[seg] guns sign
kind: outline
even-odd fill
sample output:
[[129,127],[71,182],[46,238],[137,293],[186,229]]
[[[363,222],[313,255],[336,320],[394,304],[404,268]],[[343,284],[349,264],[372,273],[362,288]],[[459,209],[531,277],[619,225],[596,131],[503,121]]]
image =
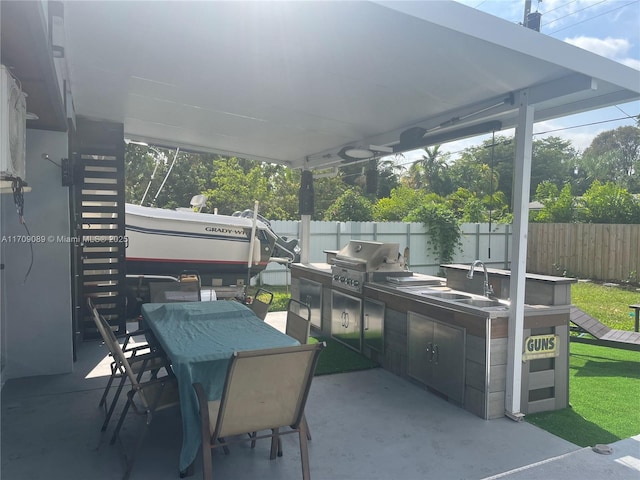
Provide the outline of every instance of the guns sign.
[[548,335],[539,335],[527,337],[524,342],[524,351],[522,359],[524,361],[535,359],[554,357],[559,356],[559,335],[550,334]]

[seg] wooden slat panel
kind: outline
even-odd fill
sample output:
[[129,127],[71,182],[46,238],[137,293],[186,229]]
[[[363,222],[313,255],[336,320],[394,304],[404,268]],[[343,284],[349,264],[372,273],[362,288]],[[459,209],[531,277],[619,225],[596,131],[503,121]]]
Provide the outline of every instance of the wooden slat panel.
[[551,398],[549,399],[540,400],[536,401],[528,402],[526,414],[530,414],[547,411],[555,409],[555,398]]
[[121,255],[119,251],[106,252],[98,251],[94,252],[90,250],[89,251],[85,250],[83,253],[83,258],[92,259],[98,259],[117,258]]
[[115,194],[111,195],[104,194],[96,195],[85,195],[83,198],[84,201],[99,202],[114,202],[117,200],[117,196]]
[[82,222],[83,220],[83,229],[85,228],[84,225],[98,224],[99,225],[111,225],[118,226],[118,218],[94,217],[88,217],[88,218],[83,215]]
[[[107,170],[100,171],[88,169],[84,169],[85,178],[83,179],[84,185],[95,183],[87,180],[92,179],[117,179],[119,174],[115,168]],[[108,182],[104,182],[105,184]]]
[[542,370],[544,371],[532,372],[529,373],[529,390],[534,390],[542,388],[550,387],[554,386],[555,382],[554,378],[555,376],[555,370]]
[[119,209],[119,205],[83,205],[82,209],[83,213],[96,213],[113,214],[117,214]]
[[80,332],[88,338],[93,338],[95,330],[92,319],[87,315],[85,297],[92,296],[99,308],[116,330],[120,332],[126,328],[124,292],[125,285],[124,198],[124,143],[123,124],[91,120],[79,117],[77,121],[77,130],[72,147],[75,183],[73,187],[73,217],[74,235],[83,241],[77,245],[73,272],[79,279],[80,300],[76,300],[83,312],[81,318],[89,321],[81,321]]

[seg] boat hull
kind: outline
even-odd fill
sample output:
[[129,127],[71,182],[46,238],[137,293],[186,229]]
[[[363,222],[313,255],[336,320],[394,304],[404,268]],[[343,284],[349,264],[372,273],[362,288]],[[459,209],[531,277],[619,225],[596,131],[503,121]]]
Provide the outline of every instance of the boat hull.
[[[247,218],[189,212],[182,212],[130,205],[126,205],[126,233],[128,240],[126,255],[127,274],[177,275],[184,270],[197,271],[206,283],[229,285],[246,282],[248,274],[253,276],[265,269],[272,253],[275,239],[266,233],[268,226],[258,220],[256,224],[256,233],[253,248],[251,252],[251,233],[253,221]],[[248,271],[250,254],[253,260],[250,272]]]

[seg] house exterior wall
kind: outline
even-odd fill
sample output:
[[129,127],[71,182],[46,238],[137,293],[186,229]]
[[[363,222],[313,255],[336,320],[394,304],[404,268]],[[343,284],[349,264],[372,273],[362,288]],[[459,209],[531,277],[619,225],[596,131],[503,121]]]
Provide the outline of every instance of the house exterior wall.
[[1,306],[0,311],[2,356],[3,362],[2,383],[11,378],[39,375],[46,375],[71,372],[73,364],[71,298],[70,244],[64,238],[69,236],[69,199],[68,188],[62,186],[60,168],[42,157],[46,153],[56,163],[68,156],[67,133],[35,130],[28,130],[26,150],[26,180],[32,191],[24,193],[24,217],[32,238],[33,258],[30,246],[25,237],[29,235],[19,221],[12,194],[2,193],[0,223],[2,276],[0,283]]

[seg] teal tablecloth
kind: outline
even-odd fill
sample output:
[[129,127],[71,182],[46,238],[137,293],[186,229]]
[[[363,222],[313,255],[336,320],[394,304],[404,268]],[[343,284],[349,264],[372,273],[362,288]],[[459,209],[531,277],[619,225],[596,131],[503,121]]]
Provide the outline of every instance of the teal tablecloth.
[[201,437],[198,401],[192,384],[198,382],[203,384],[210,400],[218,400],[221,396],[229,360],[235,351],[251,350],[298,345],[297,341],[275,329],[255,316],[251,310],[238,302],[230,301],[147,304],[142,306],[142,314],[157,341],[171,360],[172,368],[178,380],[180,396],[183,432],[183,442],[180,458],[180,470],[184,471],[194,460],[200,447]]

